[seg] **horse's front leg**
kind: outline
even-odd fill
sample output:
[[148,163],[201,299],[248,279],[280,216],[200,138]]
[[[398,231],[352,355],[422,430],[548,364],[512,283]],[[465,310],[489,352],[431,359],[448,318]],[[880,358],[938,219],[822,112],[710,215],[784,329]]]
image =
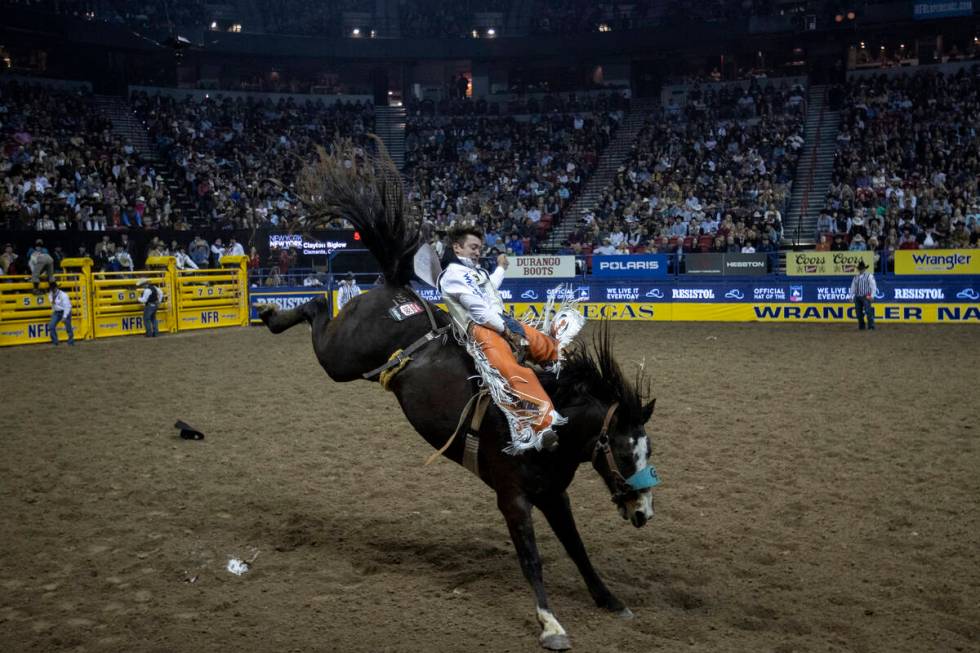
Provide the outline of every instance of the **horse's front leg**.
[[625,618],[633,617],[632,612],[609,590],[592,565],[578,531],[572,513],[567,493],[563,492],[561,494],[545,497],[537,501],[538,506],[545,516],[554,532],[579,570],[596,605]]
[[549,608],[547,597],[544,587],[541,562],[536,543],[531,515],[531,505],[523,495],[507,496],[498,493],[498,506],[505,518],[524,576],[532,586],[536,601],[536,616],[542,628],[539,638],[540,645],[551,650],[566,650],[572,648],[566,632]]

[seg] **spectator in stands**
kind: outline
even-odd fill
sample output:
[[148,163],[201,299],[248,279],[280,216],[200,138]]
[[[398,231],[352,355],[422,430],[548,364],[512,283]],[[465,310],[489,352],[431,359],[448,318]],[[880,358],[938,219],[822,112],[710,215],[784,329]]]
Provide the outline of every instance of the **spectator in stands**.
[[185,246],[179,246],[173,256],[175,257],[177,270],[194,270],[199,269],[197,263],[187,254]]
[[6,243],[3,248],[3,252],[0,256],[0,275],[12,275],[17,273],[17,262],[18,256],[15,252],[12,244]]
[[209,267],[210,249],[208,242],[199,235],[196,235],[190,246],[190,257],[198,269]]
[[228,247],[226,251],[227,255],[240,256],[244,256],[245,252],[243,247],[234,237],[230,238]]

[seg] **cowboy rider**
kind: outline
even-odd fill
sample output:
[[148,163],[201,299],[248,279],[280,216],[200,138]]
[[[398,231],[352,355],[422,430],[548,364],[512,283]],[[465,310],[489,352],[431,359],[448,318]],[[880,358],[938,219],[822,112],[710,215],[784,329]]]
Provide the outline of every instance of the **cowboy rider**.
[[[559,342],[554,338],[518,321],[505,313],[499,290],[509,263],[505,255],[498,256],[496,269],[490,274],[478,264],[483,245],[483,233],[478,227],[456,227],[450,234],[453,254],[438,281],[438,286],[456,328],[479,346],[489,364],[509,385],[508,390],[522,402],[531,406],[530,433],[517,433],[511,418],[512,436],[528,435],[543,448],[550,450],[558,446],[558,437],[553,428],[567,422],[557,412],[534,372],[518,363],[513,350],[526,348],[528,359],[541,364],[557,361],[559,357]],[[509,407],[500,406],[506,414]]]

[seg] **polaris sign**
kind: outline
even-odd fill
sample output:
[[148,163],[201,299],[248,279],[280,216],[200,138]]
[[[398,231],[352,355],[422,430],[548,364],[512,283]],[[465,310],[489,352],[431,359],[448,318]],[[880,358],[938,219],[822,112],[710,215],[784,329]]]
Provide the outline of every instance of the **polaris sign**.
[[668,255],[647,254],[645,255],[630,255],[594,256],[592,262],[592,272],[594,277],[643,279],[660,278],[667,278]]

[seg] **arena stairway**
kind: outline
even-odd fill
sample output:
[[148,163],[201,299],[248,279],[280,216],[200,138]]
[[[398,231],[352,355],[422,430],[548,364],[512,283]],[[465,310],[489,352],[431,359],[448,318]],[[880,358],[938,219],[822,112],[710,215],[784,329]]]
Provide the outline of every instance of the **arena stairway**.
[[601,155],[596,169],[566,211],[562,220],[552,229],[546,242],[542,245],[541,250],[550,252],[557,251],[585,214],[595,209],[604,188],[613,182],[618,168],[628,157],[632,146],[647,117],[659,108],[659,97],[644,99],[634,99],[631,103],[631,107],[609,144]]
[[152,142],[144,122],[134,111],[126,99],[119,96],[96,95],[93,99],[96,108],[112,122],[112,132],[133,146],[143,159],[156,170],[158,178],[167,186],[172,202],[172,207],[179,210],[189,220],[193,220],[197,213],[197,208],[187,191],[186,184],[182,183],[179,169],[173,164],[163,159]]
[[390,106],[376,105],[374,109],[375,113],[375,132],[385,145],[389,154],[399,170],[404,169],[405,157],[405,145],[406,111],[404,106]]
[[803,152],[799,161],[791,194],[790,205],[784,220],[784,239],[796,246],[808,247],[814,245],[817,218],[831,182],[840,120],[839,112],[828,110],[827,91],[828,87],[824,85],[810,86],[808,94],[808,107],[805,128]]

